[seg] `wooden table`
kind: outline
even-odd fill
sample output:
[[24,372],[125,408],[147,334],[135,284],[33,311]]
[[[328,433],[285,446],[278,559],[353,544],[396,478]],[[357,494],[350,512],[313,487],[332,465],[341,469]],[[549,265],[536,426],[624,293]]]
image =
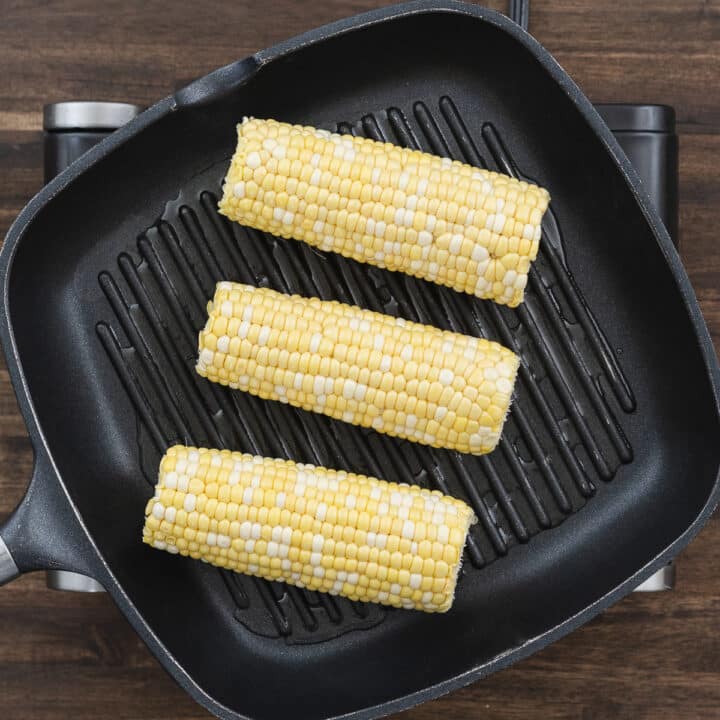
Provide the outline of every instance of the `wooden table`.
[[[42,182],[41,110],[43,103],[68,99],[117,99],[148,105],[191,78],[311,27],[383,4],[381,0],[342,0],[180,3],[167,1],[109,0],[101,5],[90,0],[43,1],[0,0],[0,237]],[[516,667],[404,714],[405,719],[443,718],[616,720],[720,718],[720,517],[715,517],[678,561],[678,588],[672,593],[633,595],[583,628]],[[530,27],[593,100],[669,103],[677,109],[679,122],[682,255],[715,340],[720,343],[720,88],[720,2],[716,0],[654,0],[640,3],[611,0],[534,0]],[[42,574],[24,577],[0,590],[0,716],[6,720],[65,720],[69,718],[184,719],[209,717],[167,678],[107,597],[46,591]],[[32,465],[32,454],[4,366],[0,370],[0,520],[22,496]]]

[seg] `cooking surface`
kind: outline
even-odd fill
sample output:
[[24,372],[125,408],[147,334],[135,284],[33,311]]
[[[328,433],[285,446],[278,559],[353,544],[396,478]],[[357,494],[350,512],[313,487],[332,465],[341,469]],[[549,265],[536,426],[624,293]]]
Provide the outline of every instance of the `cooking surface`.
[[[662,715],[669,717],[706,717],[720,711],[720,694],[717,689],[720,649],[709,627],[718,616],[718,521],[713,521],[680,562],[679,591],[662,596],[633,597],[583,630],[517,668],[405,716],[432,717],[442,712],[462,718],[481,710],[485,717],[543,716],[576,717],[584,707],[591,717]],[[219,43],[223,27],[236,27],[221,11],[203,19],[167,15],[162,23],[147,10],[92,19],[81,8],[71,21],[54,15],[51,22],[27,12],[10,16],[13,36],[24,38],[28,51],[42,45],[45,53],[59,56],[57,78],[45,80],[23,61],[26,50],[12,49],[11,37],[1,46],[6,48],[8,112],[0,113],[0,146],[7,168],[0,183],[0,232],[40,183],[40,110],[41,103],[64,98],[106,97],[148,103],[193,76],[294,33],[370,6],[342,4],[320,6],[301,18],[279,12],[282,21],[272,28],[236,6],[231,14],[243,23],[234,34],[235,46]],[[25,578],[0,592],[0,684],[10,704],[6,711],[8,717],[78,717],[86,700],[89,716],[166,717],[204,717],[203,712],[191,704],[163,675],[105,598],[50,594],[42,588],[41,578]],[[675,89],[673,77],[656,77],[643,66],[658,67],[653,39],[665,38],[666,52],[687,51],[713,32],[720,21],[700,20],[666,10],[654,22],[667,21],[673,30],[645,33],[646,49],[638,53],[637,39],[627,26],[641,19],[581,8],[588,28],[606,25],[608,34],[621,33],[610,48],[549,0],[535,3],[532,30],[579,82],[592,99],[621,101],[642,100],[675,103],[680,121],[683,254],[712,330],[717,332],[720,315],[712,303],[720,251],[711,256],[711,207],[717,204],[719,186],[711,184],[712,168],[703,158],[717,151],[718,108],[709,106],[700,84],[714,76],[720,58],[698,58],[708,69],[702,74],[687,56],[674,69],[687,73],[685,82]],[[1,445],[6,462],[0,481],[4,490],[0,513],[9,511],[30,472],[31,456],[7,381],[1,387],[4,409]],[[61,28],[86,48],[79,60],[30,27],[33,16],[55,32]],[[150,85],[132,84],[139,56],[158,70]],[[106,20],[112,52],[93,46],[93,35]],[[619,647],[628,653],[623,663],[617,657]],[[139,684],[152,689],[148,695],[139,693]],[[26,689],[38,684],[31,701]],[[598,55],[579,53],[597,47]],[[168,714],[169,702],[181,704]],[[140,710],[143,695],[148,707]]]

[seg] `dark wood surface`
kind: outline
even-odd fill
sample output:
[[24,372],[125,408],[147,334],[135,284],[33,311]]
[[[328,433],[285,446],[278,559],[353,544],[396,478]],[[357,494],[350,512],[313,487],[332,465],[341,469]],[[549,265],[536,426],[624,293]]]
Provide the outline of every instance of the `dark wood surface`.
[[[317,25],[383,4],[372,0],[177,3],[166,0],[111,0],[101,4],[91,0],[17,2],[0,0],[0,237],[42,181],[41,106],[47,102],[68,99],[116,99],[150,104],[190,78]],[[715,517],[678,561],[678,588],[671,593],[632,596],[570,636],[512,669],[402,715],[407,720],[446,719],[640,720],[720,718],[720,518]],[[718,0],[654,0],[645,3],[610,0],[534,0],[530,30],[547,46],[593,101],[650,101],[675,105],[679,120],[682,255],[717,345],[720,338],[720,6]],[[42,575],[24,577],[0,590],[0,717],[9,720],[63,720],[67,718],[196,719],[209,717],[164,674],[108,598],[46,591]],[[3,364],[0,368],[0,520],[21,497],[32,468],[32,454]]]

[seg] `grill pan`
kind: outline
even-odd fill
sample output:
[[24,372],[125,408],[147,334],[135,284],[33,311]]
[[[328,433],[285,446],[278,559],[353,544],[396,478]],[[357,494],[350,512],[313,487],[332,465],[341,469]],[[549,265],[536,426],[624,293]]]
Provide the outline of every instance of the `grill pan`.
[[[105,587],[162,664],[195,699],[221,718],[369,718],[405,708],[496,671],[550,643],[608,607],[671,559],[696,534],[718,502],[719,414],[717,361],[694,295],[670,239],[622,151],[588,101],[544,49],[503,15],[463,3],[420,1],[388,8],[323,27],[214,72],[155,105],[74,163],[30,202],[10,230],[0,256],[4,309],[1,330],[8,366],[35,451],[35,469],[26,496],[0,530],[0,582],[34,569],[66,569],[94,577]],[[234,142],[234,124],[244,115],[275,118],[391,140],[533,180],[549,188],[553,198],[524,305],[513,310],[226,223],[214,208]],[[468,500],[480,519],[469,540],[455,607],[439,617],[358,604],[234,574],[150,550],[139,543],[143,512],[163,449],[175,442],[223,447],[338,467],[441,489]],[[404,442],[209,384],[193,373],[196,337],[214,282],[222,278],[330,298],[500,341],[520,353],[522,364],[514,403],[499,449],[479,459]]]

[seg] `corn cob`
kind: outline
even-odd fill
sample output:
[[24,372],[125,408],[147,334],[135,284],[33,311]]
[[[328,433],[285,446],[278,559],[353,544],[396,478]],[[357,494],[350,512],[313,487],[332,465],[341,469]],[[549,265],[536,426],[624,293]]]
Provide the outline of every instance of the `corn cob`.
[[391,270],[400,271],[513,307],[522,301],[530,264],[536,256],[541,235],[541,220],[550,200],[547,191],[529,183],[444,158],[367,139],[268,120],[245,119],[238,126],[238,143],[225,182],[219,210],[232,220],[283,237],[301,240],[319,248]]
[[357,600],[442,613],[452,605],[466,535],[476,519],[471,509],[460,500],[415,486],[387,482],[356,474],[222,450],[211,450],[176,446],[169,449],[161,462],[155,496],[147,503],[143,541],[156,548],[203,560],[227,569]]
[[332,301],[285,295],[266,288],[221,282],[208,308],[209,319],[200,334],[197,372],[210,380],[272,400],[278,400],[351,423],[432,446],[479,454],[491,451],[497,444],[510,403],[519,359],[510,351],[494,342],[445,331]]

